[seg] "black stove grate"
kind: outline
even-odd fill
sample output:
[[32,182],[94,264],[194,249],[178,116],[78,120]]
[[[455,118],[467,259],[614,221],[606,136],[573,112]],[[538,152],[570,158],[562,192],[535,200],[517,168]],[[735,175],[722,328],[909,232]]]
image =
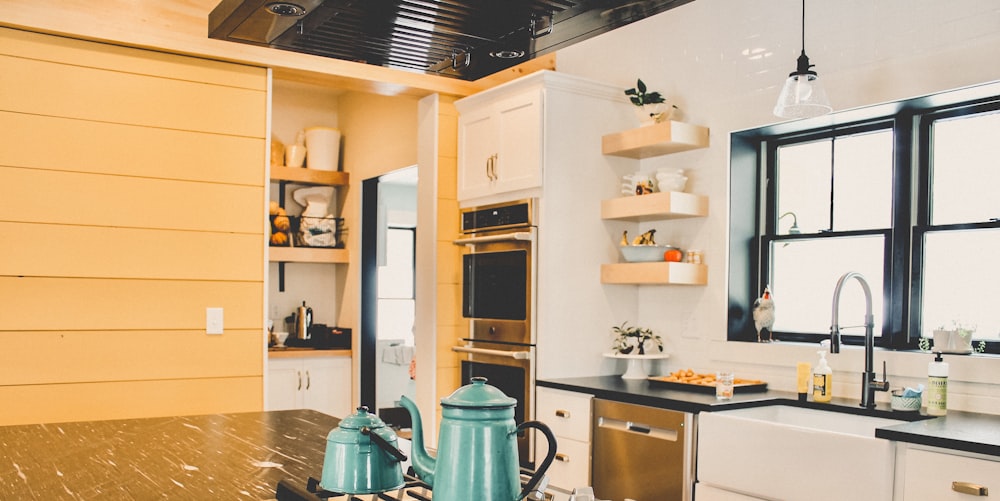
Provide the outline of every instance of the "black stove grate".
[[280,480],[276,488],[275,499],[279,501],[399,501],[411,500],[422,501],[432,501],[430,495],[430,487],[411,474],[404,474],[404,485],[398,489],[381,493],[356,495],[334,492],[321,489],[317,479],[310,477],[304,487],[295,482],[287,480]]

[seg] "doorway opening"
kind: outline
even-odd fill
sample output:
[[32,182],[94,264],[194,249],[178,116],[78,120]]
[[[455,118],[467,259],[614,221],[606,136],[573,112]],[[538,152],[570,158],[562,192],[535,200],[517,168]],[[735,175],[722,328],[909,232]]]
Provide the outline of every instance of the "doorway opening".
[[412,166],[363,181],[362,188],[361,336],[361,403],[380,416],[388,425],[401,428],[410,428],[409,414],[398,406],[398,401],[403,394],[414,400],[416,394],[413,370],[415,351],[414,335],[417,210],[417,167]]

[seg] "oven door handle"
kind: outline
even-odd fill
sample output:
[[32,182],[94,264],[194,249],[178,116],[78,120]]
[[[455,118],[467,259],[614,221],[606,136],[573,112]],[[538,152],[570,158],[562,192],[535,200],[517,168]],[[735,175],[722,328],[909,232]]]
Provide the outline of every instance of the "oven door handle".
[[506,241],[534,241],[534,234],[531,232],[515,232],[511,233],[483,236],[476,236],[458,239],[452,242],[456,245],[473,245],[479,243]]
[[519,360],[524,360],[531,359],[532,356],[530,351],[510,351],[476,348],[468,346],[452,346],[452,351],[465,353],[487,355],[507,357]]

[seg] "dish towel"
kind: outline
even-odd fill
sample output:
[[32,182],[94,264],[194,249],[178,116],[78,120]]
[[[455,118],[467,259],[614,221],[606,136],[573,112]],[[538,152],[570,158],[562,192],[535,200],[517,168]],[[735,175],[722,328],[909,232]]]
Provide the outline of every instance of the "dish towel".
[[382,362],[394,365],[409,365],[414,356],[414,347],[409,345],[395,345],[384,348],[382,356]]

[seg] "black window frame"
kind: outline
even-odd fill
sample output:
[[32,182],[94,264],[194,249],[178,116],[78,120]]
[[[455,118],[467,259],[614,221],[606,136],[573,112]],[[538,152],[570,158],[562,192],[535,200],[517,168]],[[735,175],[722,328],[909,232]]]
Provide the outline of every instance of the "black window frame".
[[[783,123],[730,134],[730,236],[727,340],[756,342],[757,336],[751,313],[752,304],[767,284],[770,242],[861,235],[885,234],[885,245],[882,292],[883,302],[881,337],[876,337],[876,345],[901,350],[917,349],[920,336],[921,279],[923,236],[926,232],[1000,227],[999,221],[940,225],[929,225],[931,188],[931,129],[935,120],[1000,110],[1000,81],[907,100],[840,112],[816,118]],[[892,203],[891,228],[882,229],[777,235],[777,185],[768,181],[777,177],[776,155],[779,146],[887,129],[893,130]],[[776,332],[775,338],[786,341],[815,342],[828,338],[829,334]],[[863,336],[844,334],[844,344],[863,344]],[[985,353],[1000,353],[1000,341],[987,341]],[[818,284],[829,289],[832,298],[833,284]]]

